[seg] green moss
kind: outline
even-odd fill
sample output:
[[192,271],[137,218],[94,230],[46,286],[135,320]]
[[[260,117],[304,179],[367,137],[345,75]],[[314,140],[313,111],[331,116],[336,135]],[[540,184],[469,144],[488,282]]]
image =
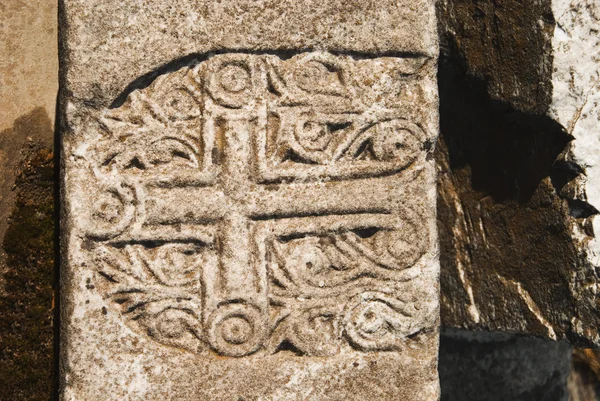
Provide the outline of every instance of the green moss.
[[34,401],[51,399],[53,384],[53,360],[54,254],[54,223],[55,219],[54,200],[54,171],[52,150],[32,144],[28,150],[16,183],[17,200],[11,214],[3,242],[8,270],[4,275],[5,287],[0,293],[0,401]]

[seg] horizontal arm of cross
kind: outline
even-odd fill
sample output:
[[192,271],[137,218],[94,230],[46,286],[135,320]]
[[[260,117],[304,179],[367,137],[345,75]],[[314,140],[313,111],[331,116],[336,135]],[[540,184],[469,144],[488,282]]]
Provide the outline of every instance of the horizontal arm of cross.
[[154,225],[183,224],[212,225],[234,213],[244,216],[252,220],[275,220],[283,218],[336,215],[369,214],[392,214],[399,208],[403,194],[403,188],[393,176],[377,178],[322,182],[269,185],[253,185],[242,199],[232,199],[217,187],[152,188],[148,188],[145,208],[147,223]]

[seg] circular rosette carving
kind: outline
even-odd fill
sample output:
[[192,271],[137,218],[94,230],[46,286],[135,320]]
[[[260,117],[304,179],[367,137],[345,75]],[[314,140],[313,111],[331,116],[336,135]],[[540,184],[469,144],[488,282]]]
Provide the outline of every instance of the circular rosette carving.
[[352,345],[360,350],[373,351],[398,350],[404,342],[407,337],[419,331],[408,305],[386,294],[375,292],[366,292],[352,299],[348,304],[344,319],[345,333]]
[[230,55],[220,55],[211,59],[208,69],[207,89],[213,99],[222,106],[233,108],[240,108],[245,105],[252,102],[255,97],[255,89],[257,85],[257,78],[253,66],[252,59],[246,55],[240,54],[232,54]]
[[302,148],[308,151],[323,151],[328,145],[332,138],[332,134],[327,124],[322,122],[306,120],[299,120],[295,132],[295,137]]
[[89,194],[91,206],[89,211],[87,227],[90,227],[87,233],[89,237],[101,240],[109,239],[117,236],[126,230],[131,224],[135,216],[135,208],[136,196],[135,191],[132,187],[121,184],[102,187],[99,192],[93,192]]
[[330,307],[316,307],[304,311],[294,318],[292,329],[294,336],[293,342],[296,347],[303,352],[311,356],[332,356],[338,353],[341,346],[341,341],[340,312],[338,308]]
[[237,303],[221,304],[210,316],[208,322],[208,340],[215,351],[222,355],[237,357],[245,356],[256,352],[261,346],[265,338],[265,323],[260,310],[256,307],[247,304]]

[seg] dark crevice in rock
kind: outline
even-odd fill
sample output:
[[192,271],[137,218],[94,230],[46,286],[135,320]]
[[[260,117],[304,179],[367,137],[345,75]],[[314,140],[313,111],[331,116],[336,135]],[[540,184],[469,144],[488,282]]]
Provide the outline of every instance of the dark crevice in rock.
[[517,1],[501,2],[493,0],[444,0],[439,2],[437,7],[441,54],[455,56],[462,60],[467,74],[480,79],[492,99],[504,101],[518,110],[534,114],[545,114],[552,99],[552,47],[551,40],[554,27],[554,21],[550,0],[534,1]]
[[583,219],[579,221],[588,236],[593,237],[594,234],[590,227],[586,228],[588,222],[592,222],[584,220],[600,213],[596,208],[587,202],[587,199],[580,199],[579,186],[582,184],[580,180],[585,180],[586,173],[582,167],[573,162],[564,159],[566,152],[563,152],[553,166],[552,183],[560,197],[566,200],[569,206],[570,216],[576,219]]
[[[569,199],[567,200],[569,207],[570,211],[570,215],[575,218],[579,218],[584,219],[588,218],[599,213],[599,211],[594,207],[587,202],[577,199]],[[593,236],[593,233],[587,235]]]
[[551,175],[554,163],[558,157],[572,138],[563,129],[561,125],[545,115],[538,115],[520,111],[508,103],[493,99],[488,93],[486,81],[468,74],[464,60],[453,56],[457,52],[451,50],[450,55],[442,55],[439,65],[440,113],[441,135],[447,146],[450,168],[456,170],[469,166],[471,173],[471,184],[473,189],[487,194],[496,202],[515,200],[522,204],[530,200],[543,178]]

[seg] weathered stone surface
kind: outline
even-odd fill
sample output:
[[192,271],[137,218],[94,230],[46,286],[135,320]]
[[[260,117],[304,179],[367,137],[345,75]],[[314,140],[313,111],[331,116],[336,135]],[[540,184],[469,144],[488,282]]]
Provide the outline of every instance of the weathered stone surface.
[[[3,2],[0,6],[0,239],[4,237],[8,224],[8,218],[14,207],[17,195],[13,189],[18,164],[24,160],[20,152],[28,147],[27,141],[46,145],[52,142],[52,129],[39,128],[41,122],[45,123],[45,119],[49,118],[50,128],[54,122],[55,107],[58,83],[57,26],[56,22],[57,4],[43,0],[34,0],[27,2]],[[0,246],[0,293],[3,286],[2,274],[7,270],[5,251]]]
[[57,18],[57,2],[44,0],[33,0],[29,1],[3,1],[0,5],[0,71],[0,131],[11,128],[16,118],[31,112],[34,108],[41,107],[45,109],[53,121],[58,87]]
[[68,28],[69,36],[78,39],[70,41],[62,56],[70,66],[66,74],[68,89],[74,98],[107,106],[133,81],[183,56],[236,50],[277,51],[312,49],[361,53],[367,55],[397,54],[402,52],[435,55],[438,51],[431,45],[437,42],[436,31],[429,28],[435,24],[435,14],[428,2],[399,2],[391,0],[377,1],[373,0],[357,1],[336,0],[324,2],[313,1],[245,0],[199,1],[193,0],[174,0],[167,4],[150,6],[144,0],[131,0],[123,2],[104,1],[91,4],[85,0],[65,0],[61,26]]
[[439,393],[437,376],[438,312],[438,258],[435,218],[435,174],[432,153],[437,133],[436,43],[433,5],[431,1],[390,3],[292,1],[278,2],[158,2],[153,5],[109,0],[98,3],[70,0],[63,7],[64,34],[62,108],[64,261],[62,281],[62,399],[187,400],[336,400],[343,399],[436,400]]
[[[593,218],[595,207],[585,200],[584,182],[589,182],[583,165],[591,166],[597,137],[593,127],[582,130],[590,144],[580,146],[580,156],[571,156],[577,143],[567,121],[556,116],[578,111],[576,104],[583,105],[583,90],[597,71],[590,64],[597,54],[597,37],[591,33],[598,22],[594,5],[584,6],[577,2],[559,7],[559,2],[466,2],[449,0],[439,3],[438,16],[442,52],[439,71],[441,142],[436,155],[440,171],[438,207],[441,255],[442,319],[446,326],[486,330],[513,331],[556,339],[566,339],[576,344],[598,344],[597,328],[599,321],[596,293],[597,273],[594,264]],[[573,20],[569,36],[561,33],[564,18]],[[574,75],[577,85],[568,87],[569,68],[582,72]],[[586,124],[596,121],[589,111]],[[584,152],[588,161],[581,162]]]

